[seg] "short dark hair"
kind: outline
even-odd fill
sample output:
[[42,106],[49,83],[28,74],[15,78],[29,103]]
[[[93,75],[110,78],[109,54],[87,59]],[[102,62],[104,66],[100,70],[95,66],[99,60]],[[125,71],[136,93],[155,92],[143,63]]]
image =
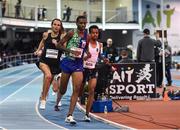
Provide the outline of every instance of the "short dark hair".
[[76,24],[79,20],[80,19],[87,19],[85,16],[81,15],[76,18]]
[[128,52],[127,49],[124,49],[120,52],[121,56],[128,56]]
[[98,26],[97,25],[93,25],[89,27],[89,33],[93,32],[92,31],[92,29],[98,29],[99,30]]
[[148,35],[150,34],[150,30],[146,28],[146,29],[143,30],[144,35],[145,34],[149,34]]

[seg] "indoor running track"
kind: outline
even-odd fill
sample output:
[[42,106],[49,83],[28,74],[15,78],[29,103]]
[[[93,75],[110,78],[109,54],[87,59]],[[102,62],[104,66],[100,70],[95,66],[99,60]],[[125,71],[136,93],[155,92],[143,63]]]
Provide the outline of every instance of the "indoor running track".
[[114,130],[123,129],[134,129],[132,128],[117,124],[113,124],[112,122],[107,122],[102,119],[97,117],[90,122],[84,122],[83,119],[84,113],[77,108],[75,109],[74,114],[75,118],[77,121],[77,125],[71,125],[64,122],[69,106],[69,102],[71,93],[71,85],[69,84],[67,93],[64,96],[62,100],[62,106],[59,112],[54,111],[55,97],[56,96],[52,96],[52,90],[50,90],[47,103],[46,110],[39,110],[38,107],[39,97],[41,92],[42,82],[42,74],[40,70],[33,64],[29,64],[21,66],[6,69],[0,71],[0,130],[3,129],[11,130],[16,129],[24,129],[22,130],[29,129],[33,129],[33,130],[37,129],[41,130],[46,129],[91,129],[103,129],[101,130],[108,129]]

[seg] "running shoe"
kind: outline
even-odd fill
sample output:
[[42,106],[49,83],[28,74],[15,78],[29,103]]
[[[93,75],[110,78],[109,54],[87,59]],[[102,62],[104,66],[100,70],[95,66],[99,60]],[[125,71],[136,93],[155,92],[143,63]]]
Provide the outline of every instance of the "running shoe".
[[73,118],[73,116],[69,115],[71,116],[67,116],[65,120],[66,123],[75,124],[76,124],[76,122]]
[[56,111],[60,111],[60,110],[56,104],[54,107],[55,112]]
[[53,91],[52,94],[52,96],[55,96],[56,94],[57,93]]
[[89,122],[91,121],[90,117],[86,115],[84,117],[84,121]]
[[43,110],[45,109],[46,105],[46,101],[45,100],[41,100],[40,103],[40,104],[39,108]]
[[62,102],[61,101],[58,103],[58,107],[61,107],[62,106]]

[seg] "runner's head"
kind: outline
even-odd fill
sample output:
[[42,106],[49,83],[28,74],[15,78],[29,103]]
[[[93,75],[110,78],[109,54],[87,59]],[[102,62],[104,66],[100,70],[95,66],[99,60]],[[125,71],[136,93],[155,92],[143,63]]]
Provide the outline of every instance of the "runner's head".
[[76,20],[77,29],[80,31],[81,31],[85,30],[87,22],[87,18],[84,16],[78,16]]
[[64,32],[64,28],[62,23],[60,19],[56,18],[52,20],[51,25],[52,31],[55,33],[59,33],[57,32],[61,33]]
[[99,30],[98,26],[94,25],[93,25],[89,27],[89,31],[91,39],[93,40],[97,40],[99,36]]

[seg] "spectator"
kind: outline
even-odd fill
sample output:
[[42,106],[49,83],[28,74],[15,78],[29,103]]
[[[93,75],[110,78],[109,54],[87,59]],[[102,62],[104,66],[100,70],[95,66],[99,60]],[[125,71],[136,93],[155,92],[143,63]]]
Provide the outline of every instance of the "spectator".
[[40,5],[39,4],[38,11],[38,20],[42,20],[43,8],[42,9]]
[[68,7],[67,8],[66,12],[67,10],[66,15],[67,17],[66,22],[70,22],[69,21],[71,14],[72,8]]
[[127,45],[128,58],[129,57],[131,59],[133,59],[133,46],[131,45]]
[[121,60],[117,63],[133,63],[134,61],[130,58],[129,57],[128,50],[127,49],[123,49],[120,53],[121,57]]
[[44,6],[43,4],[42,9],[42,20],[46,20],[47,14],[47,10]]
[[2,0],[2,17],[6,16],[5,15],[6,9],[6,0]]
[[65,20],[65,19],[67,15],[67,5],[64,5],[63,14],[63,19],[61,20]]
[[34,16],[34,11],[35,13],[34,9],[31,9],[29,15],[30,13],[30,18],[31,20],[35,19]]
[[164,46],[165,44],[165,73],[167,81],[166,87],[167,86],[171,86],[172,84],[171,71],[170,72],[172,61],[172,52],[171,48],[168,44],[168,41],[165,41]]
[[163,78],[163,74],[162,63],[162,56],[161,58],[160,53],[162,49],[162,44],[159,38],[159,32],[157,32],[155,33],[156,39],[156,43],[154,49],[155,53],[155,57],[156,69],[156,83],[157,87],[161,87]]
[[[21,53],[23,53],[24,49],[24,45],[22,39],[22,37],[18,34],[15,35],[15,40],[14,45],[15,45],[14,49],[15,49]],[[22,45],[23,45],[23,46],[22,47]]]
[[108,58],[111,63],[114,63],[115,61],[116,53],[115,49],[112,44],[113,44],[113,42],[111,38],[108,38],[107,41],[107,45],[108,46],[104,47],[103,53],[104,52],[105,57]]
[[101,23],[102,21],[101,17],[97,16],[95,21],[97,22],[95,23]]
[[20,17],[21,5],[21,0],[18,0],[15,6],[15,18],[19,18]]
[[82,15],[86,17],[87,19],[87,12],[85,10]]
[[148,29],[144,29],[143,31],[144,35],[144,39],[143,37],[140,41],[139,39],[137,50],[137,61],[140,62],[150,62],[154,61],[155,53],[154,55],[154,51],[155,39],[154,41],[151,37],[150,39],[149,33],[150,35],[150,30]]

